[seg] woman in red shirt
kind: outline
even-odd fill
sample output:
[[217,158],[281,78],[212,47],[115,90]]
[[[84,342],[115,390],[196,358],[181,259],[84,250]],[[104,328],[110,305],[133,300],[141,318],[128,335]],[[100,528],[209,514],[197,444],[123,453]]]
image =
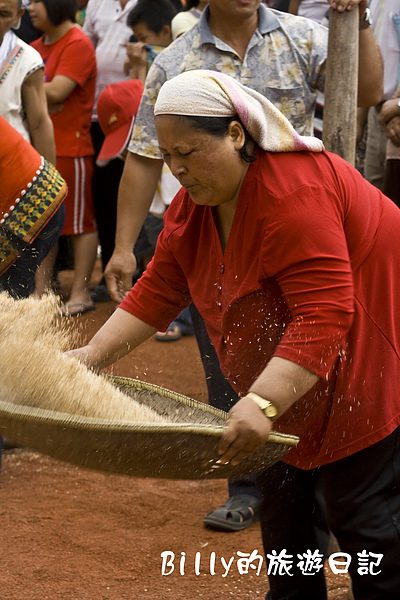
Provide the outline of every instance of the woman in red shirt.
[[[57,167],[67,182],[69,191],[66,203],[66,221],[62,235],[71,235],[74,253],[74,278],[70,298],[63,308],[63,314],[74,316],[94,309],[94,305],[90,298],[88,287],[97,252],[97,237],[92,196],[93,160],[94,151],[90,135],[91,113],[94,100],[96,71],[95,53],[90,40],[75,23],[76,0],[31,0],[29,10],[34,26],[46,33],[32,44],[42,55],[45,65],[45,90],[49,109],[54,127],[56,147]],[[47,270],[51,271],[51,265],[47,264]]]
[[[168,210],[153,262],[114,314],[87,346],[74,353],[89,366],[106,366],[128,353],[193,301],[202,315],[225,375],[241,398],[230,411],[227,429],[220,446],[221,461],[235,464],[266,441],[272,428],[299,435],[300,442],[281,463],[258,476],[263,498],[260,516],[267,563],[282,554],[298,561],[314,550],[322,559],[327,548],[318,537],[316,521],[319,494],[323,493],[330,527],[349,556],[355,599],[396,598],[400,595],[398,560],[400,553],[400,276],[400,210],[340,157],[323,151],[322,143],[314,138],[301,138],[267,99],[225,75],[209,71],[191,71],[164,83],[154,107],[160,148],[171,171],[183,186]],[[292,578],[269,570],[272,598],[326,599],[323,571],[317,570],[309,577]],[[383,564],[365,577],[357,564],[360,559],[379,557]]]

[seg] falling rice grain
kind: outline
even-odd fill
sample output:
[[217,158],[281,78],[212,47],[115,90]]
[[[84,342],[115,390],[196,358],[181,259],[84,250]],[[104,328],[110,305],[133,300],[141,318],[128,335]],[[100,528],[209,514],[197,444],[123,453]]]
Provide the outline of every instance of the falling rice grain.
[[0,400],[16,404],[34,407],[87,417],[106,419],[112,421],[147,422],[166,422],[157,412],[126,396],[103,377],[89,370],[75,358],[63,352],[72,345],[71,336],[59,318],[58,302],[54,296],[49,295],[41,299],[30,298],[21,300],[14,300],[5,293],[0,293],[0,363],[2,367],[0,385]]

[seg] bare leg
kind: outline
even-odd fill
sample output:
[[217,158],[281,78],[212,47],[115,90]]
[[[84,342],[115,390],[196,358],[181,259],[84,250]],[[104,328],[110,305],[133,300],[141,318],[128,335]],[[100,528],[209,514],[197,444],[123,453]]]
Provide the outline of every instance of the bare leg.
[[71,236],[74,253],[74,278],[70,297],[65,306],[71,314],[81,311],[73,309],[72,305],[77,305],[92,306],[93,304],[89,294],[89,285],[95,262],[97,253],[98,239],[97,232],[89,233]]
[[52,291],[52,278],[54,266],[58,251],[58,241],[50,251],[39,266],[36,272],[35,277],[35,290],[33,296],[37,297],[41,297],[44,293]]

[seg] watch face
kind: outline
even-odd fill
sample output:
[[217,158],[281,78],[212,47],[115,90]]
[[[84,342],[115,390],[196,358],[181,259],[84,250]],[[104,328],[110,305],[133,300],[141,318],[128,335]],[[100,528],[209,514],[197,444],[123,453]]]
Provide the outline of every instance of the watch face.
[[277,414],[277,410],[273,405],[269,405],[265,410],[265,414],[269,417],[275,417]]

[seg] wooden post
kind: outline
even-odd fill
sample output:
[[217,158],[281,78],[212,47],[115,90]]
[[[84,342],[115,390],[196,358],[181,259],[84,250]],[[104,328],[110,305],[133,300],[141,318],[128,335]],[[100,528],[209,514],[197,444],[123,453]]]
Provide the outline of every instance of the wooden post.
[[[326,150],[336,153],[354,166],[355,161],[358,78],[359,10],[341,12],[331,9],[329,17],[329,33],[323,121],[323,140]],[[330,546],[339,548],[337,541],[331,534]],[[351,581],[348,593],[348,600],[353,600]]]
[[323,122],[323,140],[326,150],[336,153],[354,166],[355,160],[357,104],[358,67],[359,10],[356,10],[341,12],[331,9],[329,20],[329,34]]

